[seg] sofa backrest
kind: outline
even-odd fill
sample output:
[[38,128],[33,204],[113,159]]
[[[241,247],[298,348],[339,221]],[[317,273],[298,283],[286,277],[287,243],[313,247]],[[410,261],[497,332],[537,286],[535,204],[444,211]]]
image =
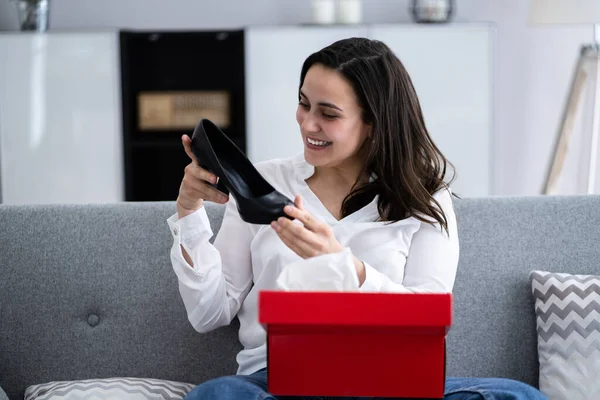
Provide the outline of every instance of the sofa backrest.
[[[90,205],[0,205],[0,384],[12,399],[22,396],[27,385],[51,381],[125,376],[158,378],[197,383],[216,376],[236,373],[235,355],[239,349],[236,324],[205,334],[196,333],[188,323],[169,258],[172,241],[166,220],[176,209],[172,202]],[[462,249],[454,293],[454,323],[448,338],[448,374],[454,376],[494,376],[512,378],[537,385],[537,362],[535,320],[528,274],[533,269],[598,274],[600,254],[600,196],[577,197],[490,198],[455,200]],[[206,204],[215,233],[220,225],[223,206]]]
[[[27,385],[57,380],[115,377],[149,377],[196,383],[212,377],[236,372],[235,354],[240,348],[234,326],[221,329],[206,335],[197,334],[188,322],[169,257],[172,239],[166,219],[175,212],[175,203],[124,203],[105,205],[60,205],[0,206],[0,384],[11,398],[21,398]],[[214,222],[216,229],[220,224],[220,219]]]
[[536,325],[529,272],[536,269],[579,274],[600,274],[600,196],[533,196],[529,197],[493,197],[455,201],[461,250],[458,272],[454,290],[454,324],[448,336],[448,374],[455,376],[492,376],[514,378],[538,387],[538,365]]

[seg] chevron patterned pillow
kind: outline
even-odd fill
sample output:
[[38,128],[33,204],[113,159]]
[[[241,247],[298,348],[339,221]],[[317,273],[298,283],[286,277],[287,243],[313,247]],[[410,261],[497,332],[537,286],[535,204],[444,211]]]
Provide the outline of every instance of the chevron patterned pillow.
[[539,379],[540,390],[551,400],[581,400],[600,399],[600,276],[532,271],[531,275],[533,296],[535,300],[535,308],[538,338],[538,351],[540,368]]
[[187,393],[193,389],[195,385],[186,383],[154,379],[130,378],[109,378],[105,379],[97,379],[70,381],[58,381],[29,386],[26,390],[24,400],[72,400],[95,399],[99,400],[106,399],[133,400],[162,400],[183,399]]

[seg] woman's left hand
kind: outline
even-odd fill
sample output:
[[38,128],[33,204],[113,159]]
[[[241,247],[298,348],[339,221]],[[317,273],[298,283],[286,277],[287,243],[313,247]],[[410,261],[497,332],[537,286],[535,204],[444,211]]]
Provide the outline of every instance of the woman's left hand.
[[281,216],[277,221],[273,221],[271,225],[283,242],[292,250],[301,257],[305,259],[325,254],[341,252],[345,249],[337,240],[334,235],[331,227],[326,223],[318,220],[311,215],[308,211],[304,210],[301,196],[297,196],[294,201],[295,207],[291,206],[286,206],[283,211],[293,218],[302,222],[303,226]]

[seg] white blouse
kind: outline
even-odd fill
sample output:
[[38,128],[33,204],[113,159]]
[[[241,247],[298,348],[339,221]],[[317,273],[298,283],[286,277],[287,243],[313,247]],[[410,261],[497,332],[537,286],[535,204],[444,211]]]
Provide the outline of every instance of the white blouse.
[[[235,199],[231,195],[222,221],[213,245],[209,241],[213,234],[205,209],[201,209],[179,220],[176,212],[167,221],[173,237],[173,244],[170,254],[173,268],[178,278],[179,288],[190,322],[198,332],[206,332],[230,323],[237,313],[240,322],[239,337],[243,348],[237,356],[238,374],[250,374],[266,366],[266,333],[258,321],[258,293],[262,290],[280,290],[277,279],[285,268],[305,267],[310,270],[339,271],[340,280],[351,274],[358,286],[352,254],[365,263],[366,279],[361,287],[355,290],[367,292],[428,292],[447,293],[452,291],[459,257],[459,247],[456,220],[449,188],[434,194],[448,220],[449,235],[436,224],[423,223],[412,217],[393,223],[378,222],[377,198],[361,209],[338,221],[325,207],[311,190],[305,180],[314,173],[314,167],[304,160],[303,153],[292,158],[267,161],[256,164],[256,168],[278,191],[292,199],[298,194],[303,197],[304,208],[314,216],[327,222],[332,227],[335,237],[346,249],[339,253],[323,255],[304,260],[287,247],[269,225],[255,225],[244,222],[237,211]],[[194,264],[193,269],[184,259],[180,245],[188,252]],[[315,287],[319,286],[319,276],[315,276]]]

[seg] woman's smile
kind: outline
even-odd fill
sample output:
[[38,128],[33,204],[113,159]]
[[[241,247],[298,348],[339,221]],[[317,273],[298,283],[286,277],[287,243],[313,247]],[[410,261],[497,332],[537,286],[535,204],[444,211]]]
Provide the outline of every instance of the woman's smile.
[[309,137],[306,137],[305,144],[308,149],[315,150],[323,150],[327,148],[333,144],[333,142],[329,141],[325,141]]

